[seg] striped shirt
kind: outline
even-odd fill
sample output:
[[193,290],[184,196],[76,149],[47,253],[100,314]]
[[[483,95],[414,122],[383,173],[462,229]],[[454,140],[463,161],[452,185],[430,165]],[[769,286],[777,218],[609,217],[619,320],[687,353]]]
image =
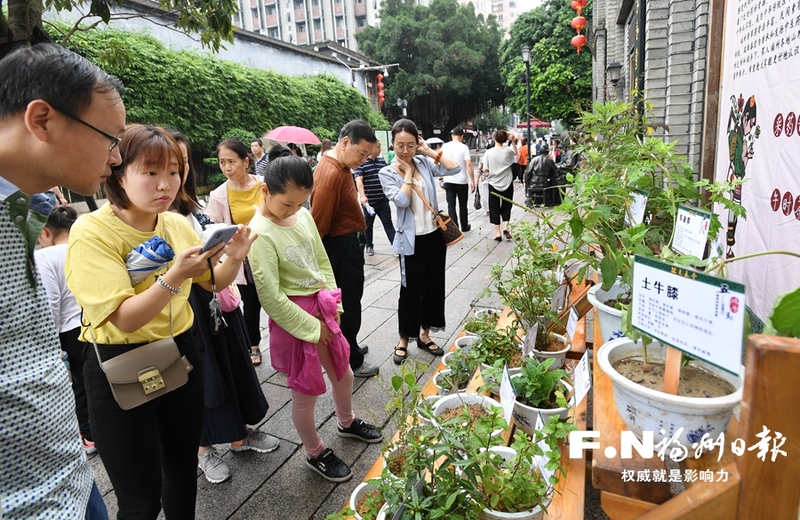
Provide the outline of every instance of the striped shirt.
[[382,202],[388,202],[383,190],[378,174],[381,169],[388,165],[382,157],[378,156],[375,160],[369,158],[358,168],[354,172],[354,176],[363,178],[364,191],[370,205],[373,206]]

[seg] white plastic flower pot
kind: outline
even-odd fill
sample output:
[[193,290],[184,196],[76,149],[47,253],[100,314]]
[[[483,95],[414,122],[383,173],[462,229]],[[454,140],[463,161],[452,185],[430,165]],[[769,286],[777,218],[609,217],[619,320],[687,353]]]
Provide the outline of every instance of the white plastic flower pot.
[[564,348],[555,352],[545,352],[534,349],[533,354],[538,360],[543,362],[547,359],[551,358],[555,359],[554,363],[550,366],[549,370],[552,371],[564,366],[566,355],[571,350],[571,345],[565,336],[557,334],[553,334],[564,346]]
[[422,397],[418,403],[416,408],[417,412],[417,416],[422,423],[427,424],[432,424],[432,421],[424,417],[420,412],[420,405],[422,401],[428,402],[430,406],[433,407],[437,401],[442,397],[438,395],[434,395],[426,396]]
[[[476,404],[482,405],[490,414],[493,408],[498,408],[502,413],[502,408],[499,402],[487,396],[470,393],[458,393],[442,397],[436,402],[433,411],[434,419],[447,410],[455,408],[460,408],[465,404],[469,405]],[[499,429],[491,433],[493,435],[500,435],[503,430]]]
[[354,512],[354,518],[357,520],[363,520],[362,516],[359,515],[357,511],[356,506],[359,501],[365,495],[375,490],[374,486],[368,482],[362,482],[355,488],[351,495],[350,500],[350,507]]
[[[516,520],[538,520],[544,517],[542,507],[538,506],[531,510],[521,512],[511,513],[493,510],[486,508],[482,509],[479,517],[483,520],[505,520],[509,519]],[[509,447],[501,446],[495,446],[488,449],[499,454],[507,461],[512,459],[516,454],[515,450]],[[545,506],[549,505],[551,498],[549,498]]]
[[[500,390],[500,381],[493,381],[492,378],[483,375],[484,371],[485,371],[491,368],[491,366],[481,362],[481,366],[482,378],[485,383],[496,383],[490,389],[490,393],[493,395],[499,396]],[[512,377],[521,373],[522,367],[517,367],[508,369],[509,377]]]
[[477,336],[467,334],[466,336],[458,337],[455,341],[456,348],[462,349],[466,352],[470,350],[474,342],[477,338]]
[[[733,375],[705,362],[695,360],[690,363],[728,381],[736,388],[732,394],[713,398],[680,396],[668,394],[648,388],[633,382],[622,375],[613,368],[613,363],[628,358],[642,358],[642,342],[635,343],[627,338],[620,338],[602,346],[598,354],[597,361],[602,370],[612,381],[615,406],[627,427],[641,440],[644,431],[653,431],[655,444],[666,438],[671,439],[680,427],[684,430],[676,438],[689,452],[689,456],[695,456],[692,444],[700,441],[704,433],[709,433],[713,439],[726,430],[735,407],[740,404],[743,392],[744,366],[741,367],[741,376]],[[648,361],[663,363],[666,358],[666,347],[654,341],[647,347]]]
[[[437,389],[438,396],[442,396],[449,393],[453,391],[453,389],[449,389],[445,390],[442,385],[442,383],[446,377],[448,377],[451,372],[451,369],[444,369],[434,374],[433,381],[434,385]],[[458,389],[455,390],[458,391]]]
[[597,309],[603,342],[605,343],[618,338],[624,337],[622,330],[621,318],[622,312],[605,304],[605,301],[616,298],[623,291],[618,281],[607,291],[603,291],[600,284],[595,285],[588,291],[587,296],[588,301]]
[[475,317],[479,318],[487,316],[491,316],[498,320],[502,313],[503,309],[491,308],[485,308],[475,311]]
[[[516,426],[532,438],[538,415],[541,414],[543,422],[548,422],[551,415],[557,415],[563,419],[567,418],[569,412],[569,408],[556,408],[546,409],[533,407],[522,403],[518,400],[515,400],[513,410],[513,416]],[[575,406],[575,397],[573,393],[568,402],[570,408]],[[572,390],[572,386],[564,382],[568,395]]]

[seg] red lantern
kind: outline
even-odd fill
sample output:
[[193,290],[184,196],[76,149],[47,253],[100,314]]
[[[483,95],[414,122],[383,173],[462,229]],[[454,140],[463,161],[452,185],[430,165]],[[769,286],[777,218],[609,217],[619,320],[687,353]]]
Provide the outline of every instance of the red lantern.
[[381,91],[383,90],[385,86],[383,82],[379,81],[377,84],[377,88]]
[[573,18],[570,25],[579,33],[582,29],[586,27],[588,21],[582,16],[577,16]]
[[384,75],[379,73],[380,74],[377,74],[376,78],[378,82],[382,82],[384,78]]
[[587,4],[587,0],[572,0],[570,5],[572,9],[577,11],[578,15],[580,15],[582,11],[586,6]]
[[377,74],[376,77],[377,81],[376,86],[377,93],[377,97],[381,106],[383,105],[385,99],[385,95],[384,90],[385,86],[383,82],[384,76],[383,74]]
[[571,44],[577,49],[577,53],[580,54],[580,51],[583,45],[584,46],[587,42],[587,40],[585,36],[581,34],[577,35],[571,39]]

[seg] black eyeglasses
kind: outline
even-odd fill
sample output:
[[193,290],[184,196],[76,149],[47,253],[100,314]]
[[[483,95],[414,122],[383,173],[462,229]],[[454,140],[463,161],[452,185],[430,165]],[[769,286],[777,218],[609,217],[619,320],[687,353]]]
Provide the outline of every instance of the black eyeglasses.
[[58,107],[50,103],[53,108],[68,117],[88,127],[107,138],[111,140],[112,142],[109,148],[109,152],[113,151],[122,141],[122,138],[113,135],[98,128],[74,115],[69,112]]

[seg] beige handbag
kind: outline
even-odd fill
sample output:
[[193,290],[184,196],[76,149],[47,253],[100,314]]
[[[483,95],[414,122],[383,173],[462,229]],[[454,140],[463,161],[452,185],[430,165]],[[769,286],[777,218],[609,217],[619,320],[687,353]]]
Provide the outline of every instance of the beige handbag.
[[181,356],[174,338],[172,306],[170,301],[170,327],[171,337],[146,344],[103,362],[91,326],[87,327],[101,368],[106,375],[114,397],[122,410],[129,410],[168,393],[188,383],[188,373],[194,368],[185,356]]

